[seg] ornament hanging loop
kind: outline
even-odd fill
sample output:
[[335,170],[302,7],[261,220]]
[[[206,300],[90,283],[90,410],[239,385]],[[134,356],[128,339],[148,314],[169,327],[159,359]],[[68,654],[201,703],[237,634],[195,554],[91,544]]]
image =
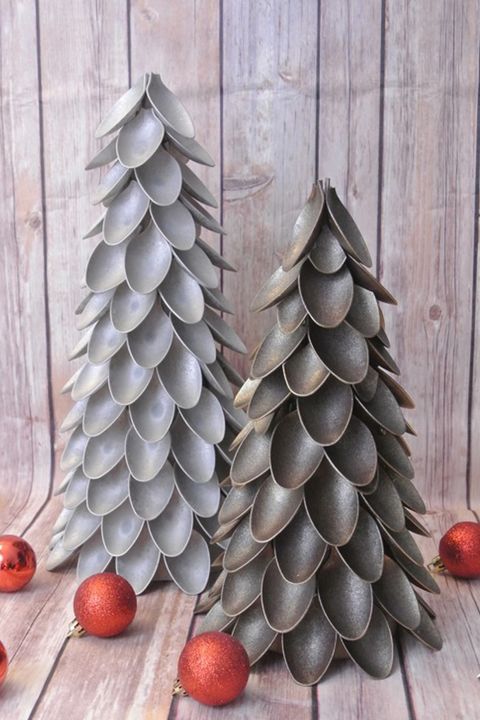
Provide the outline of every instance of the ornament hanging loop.
[[429,570],[433,573],[438,574],[444,573],[446,569],[445,565],[441,559],[440,555],[436,555],[427,566]]
[[188,694],[185,690],[180,682],[181,681],[177,678],[174,683],[172,688],[172,692],[171,693],[172,697],[179,696],[187,697],[189,695]]
[[75,617],[68,625],[68,629],[67,638],[71,638],[72,637],[77,638],[81,637],[86,634],[85,630],[79,623]]

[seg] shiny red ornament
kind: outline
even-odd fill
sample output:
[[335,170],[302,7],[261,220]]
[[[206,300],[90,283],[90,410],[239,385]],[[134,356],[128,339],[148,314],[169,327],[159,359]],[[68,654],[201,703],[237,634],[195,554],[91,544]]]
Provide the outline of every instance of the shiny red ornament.
[[20,537],[13,535],[4,535],[0,537],[0,592],[16,592],[28,584],[33,577],[36,571],[36,558],[35,553],[30,544]]
[[2,642],[0,642],[0,686],[2,685],[6,677],[8,668],[8,659],[6,651],[4,646]]
[[467,521],[454,524],[443,536],[440,541],[439,548],[439,553],[442,565],[453,575],[464,578],[473,578],[480,577],[480,523]]
[[191,639],[185,646],[180,656],[178,664],[178,678],[180,689],[176,686],[173,693],[179,693],[182,689],[193,698],[203,704],[213,706],[224,705],[232,701],[239,696],[246,686],[250,671],[248,655],[240,642],[235,638],[225,633],[213,631],[203,633]]
[[126,629],[134,619],[137,608],[137,599],[134,591],[130,583],[122,577],[113,573],[102,573],[91,576],[81,583],[76,592],[74,599],[74,610],[77,628],[72,630],[71,635],[82,635],[82,630],[91,635],[99,637],[109,637],[117,635]]

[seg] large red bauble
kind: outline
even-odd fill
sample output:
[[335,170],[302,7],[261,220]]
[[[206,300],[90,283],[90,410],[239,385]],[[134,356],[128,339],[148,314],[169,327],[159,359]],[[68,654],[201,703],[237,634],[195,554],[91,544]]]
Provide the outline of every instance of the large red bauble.
[[76,592],[74,599],[74,611],[77,621],[87,633],[100,637],[109,637],[117,635],[127,628],[134,618],[137,610],[137,598],[131,585],[122,577],[113,573],[103,573],[91,576],[81,583]]
[[2,685],[6,677],[8,668],[8,660],[6,651],[4,646],[2,642],[0,642],[0,686]]
[[0,537],[0,592],[15,592],[27,585],[35,574],[36,568],[36,556],[31,546],[23,538],[13,535],[4,535]]
[[475,578],[480,576],[480,523],[467,521],[454,524],[444,535],[440,540],[439,551],[441,560],[446,569],[454,576],[466,578]]
[[178,664],[178,676],[182,687],[192,698],[206,705],[214,706],[227,704],[236,698],[244,689],[248,680],[250,669],[248,656],[242,644],[235,638],[225,633],[213,631],[203,633],[191,639],[185,646],[180,656]]

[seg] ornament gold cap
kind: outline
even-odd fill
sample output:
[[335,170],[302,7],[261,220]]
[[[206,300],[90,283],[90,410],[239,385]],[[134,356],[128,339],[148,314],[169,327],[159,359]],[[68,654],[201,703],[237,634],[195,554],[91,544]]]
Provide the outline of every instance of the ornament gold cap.
[[184,697],[188,696],[188,694],[185,690],[181,684],[180,680],[177,678],[174,683],[172,689],[171,695],[174,696],[184,696]]
[[80,624],[75,617],[68,625],[68,629],[67,638],[73,637],[77,638],[81,637],[86,634],[85,630]]
[[438,574],[445,572],[446,568],[442,560],[441,559],[440,555],[436,555],[427,566],[429,570],[433,573]]

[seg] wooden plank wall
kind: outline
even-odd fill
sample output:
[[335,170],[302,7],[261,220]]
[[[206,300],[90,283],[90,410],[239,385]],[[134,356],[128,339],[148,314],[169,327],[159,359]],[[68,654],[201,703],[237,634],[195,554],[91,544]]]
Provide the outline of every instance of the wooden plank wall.
[[413,445],[419,482],[434,506],[463,503],[469,492],[477,503],[480,487],[480,467],[471,468],[470,479],[466,476],[469,459],[469,396],[472,402],[472,416],[477,417],[479,396],[471,385],[472,331],[478,333],[472,318],[476,236],[478,220],[476,209],[476,141],[478,81],[479,25],[468,13],[476,9],[472,3],[430,0],[416,3],[391,2],[387,8],[385,34],[383,151],[380,204],[379,263],[381,277],[401,301],[399,309],[386,315],[394,331],[394,344],[408,384],[417,399],[418,407],[414,420],[419,436]]
[[[80,239],[97,215],[89,200],[100,175],[82,168],[97,148],[93,133],[102,114],[140,73],[157,70],[191,110],[199,138],[218,162],[201,173],[220,200],[219,215],[229,233],[222,242],[226,257],[240,268],[236,275],[225,274],[222,284],[238,310],[233,323],[252,349],[271,323],[272,315],[252,316],[247,308],[258,286],[275,268],[315,177],[330,176],[366,236],[380,276],[400,301],[399,308],[387,309],[388,326],[405,384],[418,401],[411,419],[419,434],[412,444],[419,487],[433,510],[451,509],[455,514],[429,520],[437,535],[454,517],[471,518],[480,505],[480,301],[478,285],[480,0],[69,0],[2,0],[0,7],[1,154],[0,215],[2,230],[0,277],[2,348],[0,359],[1,439],[0,532],[25,533],[38,550],[40,568],[34,593],[2,599],[2,618],[15,614],[16,622],[1,625],[1,639],[10,647],[13,680],[6,696],[10,718],[54,718],[63,700],[72,720],[84,718],[82,703],[93,703],[91,690],[103,669],[128,645],[130,676],[114,690],[118,709],[130,704],[133,720],[152,699],[160,717],[167,717],[169,675],[162,675],[162,663],[172,664],[189,632],[194,599],[180,596],[171,588],[142,597],[142,629],[130,642],[128,635],[97,656],[93,651],[71,707],[69,678],[73,677],[87,645],[64,644],[64,626],[75,585],[73,571],[51,575],[44,572],[45,546],[59,502],[49,501],[64,440],[56,430],[70,403],[58,391],[77,366],[65,358],[78,339],[74,326],[74,308],[82,296],[80,284],[86,260],[96,241]],[[236,712],[276,718],[321,714],[333,718],[380,717],[387,704],[394,719],[449,717],[444,695],[433,690],[429,700],[415,682],[421,656],[405,660],[401,651],[398,671],[380,686],[350,668],[337,671],[321,689],[308,690],[285,682],[285,670],[274,663],[251,678],[249,699]],[[428,665],[432,688],[443,674],[453,672],[462,702],[458,717],[467,717],[474,690],[459,665],[451,670],[443,653]],[[450,638],[461,638],[471,664],[476,663],[472,633],[451,621]],[[454,594],[441,601],[452,617],[460,617],[460,585],[450,582]],[[112,691],[108,673],[98,685],[97,704]],[[174,705],[169,717],[196,717],[196,707],[184,703],[181,715]],[[30,671],[28,690],[15,694],[15,685],[25,684],[25,667]],[[479,593],[473,590],[468,603],[472,618]],[[157,641],[144,650],[155,623]],[[352,692],[344,693],[347,672]]]
[[51,394],[51,363],[46,271],[47,242],[42,208],[43,200],[43,183],[39,91],[39,76],[36,58],[37,36],[35,5],[29,0],[2,4],[0,58],[2,120],[0,124],[0,220],[2,231],[0,274],[2,352],[0,356],[2,424],[1,435],[2,461],[2,481],[0,485],[0,529],[17,533],[27,525],[48,498],[51,487],[53,432]]
[[[478,196],[477,123],[479,25],[477,0],[402,2],[345,0],[254,2],[247,0],[131,0],[74,0],[69,5],[69,33],[59,19],[64,11],[61,0],[2,3],[2,214],[4,233],[1,291],[3,300],[2,404],[7,408],[2,434],[4,466],[12,469],[0,491],[2,525],[9,528],[20,512],[27,525],[49,497],[53,452],[64,444],[54,431],[69,402],[58,391],[76,366],[66,362],[66,350],[76,342],[72,311],[81,296],[80,283],[86,259],[95,241],[81,241],[81,234],[96,216],[89,200],[99,172],[85,173],[82,166],[95,149],[94,130],[99,118],[131,80],[147,69],[159,70],[192,111],[200,137],[218,163],[202,173],[221,201],[220,214],[228,231],[222,248],[240,272],[224,276],[224,289],[237,306],[235,324],[251,349],[270,325],[272,315],[252,316],[247,308],[256,289],[275,267],[314,177],[330,176],[364,232],[382,278],[400,300],[399,308],[386,311],[395,351],[407,386],[418,401],[413,420],[419,434],[413,443],[419,485],[434,507],[478,503],[480,495],[480,454],[475,439],[480,429],[476,289]],[[244,372],[249,360],[237,361]]]
[[419,435],[413,443],[419,485],[434,507],[479,503],[480,452],[475,441],[480,428],[476,285],[478,193],[477,113],[479,24],[477,0],[425,0],[413,2],[370,0],[253,2],[249,0],[121,0],[72,0],[66,17],[62,1],[7,0],[1,4],[2,48],[2,202],[0,210],[4,232],[1,293],[3,302],[2,404],[7,408],[2,429],[4,467],[14,468],[0,490],[2,526],[9,527],[20,510],[28,524],[49,495],[52,449],[61,450],[64,441],[54,432],[69,403],[58,391],[76,366],[66,361],[67,350],[77,342],[72,313],[81,295],[80,284],[85,262],[94,242],[80,239],[96,214],[89,202],[99,172],[84,173],[83,165],[96,148],[94,128],[103,113],[134,77],[148,69],[159,70],[192,111],[200,137],[218,163],[202,173],[220,199],[220,215],[228,231],[223,250],[239,268],[237,275],[225,274],[224,289],[238,308],[234,323],[252,349],[270,324],[272,315],[252,316],[247,308],[254,291],[275,267],[315,176],[330,176],[365,234],[383,280],[401,300],[398,308],[386,311],[394,348],[407,386],[416,397],[418,409],[412,417]]

